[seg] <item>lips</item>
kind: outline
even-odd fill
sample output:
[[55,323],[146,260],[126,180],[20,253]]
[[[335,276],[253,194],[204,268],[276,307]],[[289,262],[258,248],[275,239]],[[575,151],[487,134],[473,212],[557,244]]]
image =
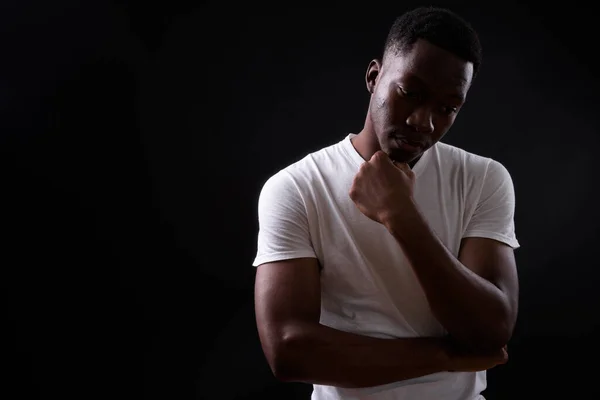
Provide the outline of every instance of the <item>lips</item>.
[[425,145],[423,142],[407,140],[406,138],[398,137],[394,137],[394,140],[398,147],[403,148],[406,150],[413,151],[417,151],[425,147]]
[[414,146],[423,146],[424,144],[422,141],[406,139],[408,138],[401,136],[395,136],[394,139]]

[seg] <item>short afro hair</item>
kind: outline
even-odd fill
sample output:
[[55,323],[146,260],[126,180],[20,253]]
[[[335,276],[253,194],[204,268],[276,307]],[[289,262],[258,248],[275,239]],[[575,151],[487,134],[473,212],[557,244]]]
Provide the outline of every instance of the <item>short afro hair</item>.
[[473,77],[477,74],[482,60],[482,50],[478,35],[471,25],[461,17],[448,9],[435,7],[419,7],[403,14],[396,19],[391,28],[387,37],[384,48],[384,58],[390,54],[397,55],[411,50],[414,43],[419,39],[425,40],[452,53],[468,62],[473,63]]

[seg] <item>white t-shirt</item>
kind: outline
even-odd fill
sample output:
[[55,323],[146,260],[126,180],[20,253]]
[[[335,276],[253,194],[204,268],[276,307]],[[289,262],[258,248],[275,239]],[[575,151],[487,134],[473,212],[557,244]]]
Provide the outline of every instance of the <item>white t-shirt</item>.
[[[384,226],[363,215],[348,196],[354,178],[364,160],[350,142],[351,133],[339,142],[310,154],[270,177],[264,185],[259,198],[258,215],[259,219],[258,250],[253,266],[287,259],[311,257],[317,258],[321,266],[321,324],[340,330],[378,338],[396,338],[446,335],[446,331],[433,315],[420,285],[399,244]],[[439,141],[424,153],[413,169],[416,176],[414,198],[430,226],[450,251],[457,257],[461,240],[466,237],[482,237],[495,239],[516,248],[520,246],[515,236],[514,219],[515,198],[512,180],[508,172],[499,162],[470,153]],[[370,388],[348,389],[314,384],[312,400],[359,399],[379,400],[422,399],[467,400],[482,399],[481,393],[486,387],[486,372],[444,372]]]

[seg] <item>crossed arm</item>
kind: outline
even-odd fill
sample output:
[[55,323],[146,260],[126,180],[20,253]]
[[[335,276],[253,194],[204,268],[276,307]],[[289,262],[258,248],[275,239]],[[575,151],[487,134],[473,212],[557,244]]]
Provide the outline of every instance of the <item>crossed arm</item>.
[[[320,279],[318,261],[312,257],[264,264],[258,267],[255,289],[255,307],[258,331],[264,352],[273,372],[278,379],[286,381],[297,381],[351,388],[376,386],[444,371],[476,371],[488,369],[506,361],[506,354],[500,349],[509,339],[516,314],[516,280],[514,270],[514,258],[510,247],[490,239],[468,238],[463,241],[460,260],[455,259],[436,239],[433,234],[422,227],[425,232],[413,241],[402,241],[412,263],[431,263],[429,268],[421,268],[417,273],[428,297],[432,310],[455,340],[476,351],[468,356],[453,356],[451,341],[445,338],[378,339],[335,330],[320,324]],[[423,253],[426,242],[432,242]],[[416,256],[409,253],[427,254]]]
[[[513,248],[499,241],[481,237],[468,237],[463,239],[458,257],[452,254],[430,228],[416,206],[399,216],[383,222],[399,244],[398,250],[406,254],[427,296],[432,311],[449,333],[450,338],[425,338],[381,339],[362,336],[336,330],[320,324],[320,277],[317,259],[309,256],[310,243],[306,218],[296,187],[280,181],[272,182],[259,204],[265,235],[258,241],[266,248],[271,238],[278,240],[272,251],[284,249],[302,249],[304,255],[282,261],[264,263],[258,267],[255,288],[255,306],[258,331],[265,355],[276,377],[285,381],[299,381],[343,387],[369,387],[444,371],[483,371],[506,361],[506,353],[501,349],[510,338],[517,314],[518,286]],[[470,352],[456,353],[452,344],[457,343]],[[502,218],[512,219],[510,201]],[[490,217],[481,213],[483,222],[490,221]]]
[[458,369],[451,361],[441,338],[378,339],[340,331],[320,324],[320,274],[317,260],[313,258],[302,258],[264,264],[258,267],[255,288],[255,307],[258,331],[264,354],[276,378],[285,381],[295,381],[349,388],[371,387],[447,370]]
[[462,345],[476,351],[484,351],[504,346],[511,337],[517,317],[518,305],[518,281],[514,251],[510,246],[492,239],[476,237],[469,237],[462,240],[458,259],[451,253],[431,229],[415,205],[412,210],[408,210],[388,221],[384,224],[396,239],[410,262],[424,290],[433,313],[450,335]]

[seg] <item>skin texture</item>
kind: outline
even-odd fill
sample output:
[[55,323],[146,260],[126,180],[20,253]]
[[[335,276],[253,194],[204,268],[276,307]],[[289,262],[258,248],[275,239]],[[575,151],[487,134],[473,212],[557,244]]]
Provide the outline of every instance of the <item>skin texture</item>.
[[[427,42],[418,41],[409,52],[384,57],[384,61],[373,60],[368,67],[366,79],[371,98],[364,128],[351,142],[366,161],[355,178],[349,197],[364,214],[385,226],[398,241],[398,250],[406,252],[428,297],[434,312],[452,336],[444,338],[418,338],[380,339],[339,331],[320,324],[320,276],[318,260],[312,258],[294,259],[264,264],[258,267],[255,286],[255,307],[258,332],[264,353],[275,376],[281,380],[346,387],[369,387],[445,371],[482,371],[507,361],[506,345],[516,314],[516,283],[512,250],[501,244],[483,239],[468,239],[463,242],[460,260],[454,259],[427,226],[412,198],[413,176],[409,166],[417,162],[422,152],[437,142],[449,129],[466,97],[472,74],[471,64]],[[396,137],[405,142],[418,143],[417,148],[400,147]],[[449,289],[439,285],[441,281],[449,281]],[[470,321],[470,318],[483,318],[483,322]],[[397,213],[399,203],[405,214]],[[488,335],[490,329],[500,332]]]
[[[393,160],[400,163],[414,163],[424,151],[441,139],[452,125],[465,100],[470,86],[473,69],[471,64],[446,51],[423,40],[417,40],[410,52],[398,56],[390,55],[384,57],[384,61],[374,60],[369,64],[366,76],[367,90],[372,94],[364,128],[353,140],[353,145],[365,160],[369,160],[377,150],[382,150]],[[393,138],[398,137],[403,141],[416,142],[419,147],[413,151],[402,149]]]

